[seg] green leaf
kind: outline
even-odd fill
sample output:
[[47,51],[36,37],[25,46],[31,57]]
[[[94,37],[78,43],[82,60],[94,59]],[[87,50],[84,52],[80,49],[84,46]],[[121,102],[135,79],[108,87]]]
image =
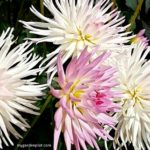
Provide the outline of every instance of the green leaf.
[[145,13],[147,14],[150,9],[150,0],[146,0],[145,3]]
[[135,10],[136,7],[139,1],[140,0],[126,0],[126,5],[133,10]]

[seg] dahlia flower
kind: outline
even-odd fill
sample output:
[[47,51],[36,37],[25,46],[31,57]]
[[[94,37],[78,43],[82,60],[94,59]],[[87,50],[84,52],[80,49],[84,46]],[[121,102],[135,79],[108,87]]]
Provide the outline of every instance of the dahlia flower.
[[66,72],[64,72],[62,64],[62,59],[60,55],[58,55],[57,64],[58,77],[57,81],[61,89],[55,89],[51,86],[51,92],[55,97],[59,99],[58,103],[56,103],[57,110],[54,117],[55,121],[54,138],[54,150],[57,150],[58,141],[61,132],[63,132],[67,150],[71,150],[71,144],[74,144],[77,150],[79,150],[80,146],[85,150],[86,150],[86,142],[93,148],[99,149],[96,140],[99,137],[105,140],[110,140],[113,138],[103,129],[104,125],[107,125],[113,128],[118,121],[111,115],[119,110],[119,106],[117,103],[113,103],[112,99],[118,98],[119,94],[112,89],[117,86],[117,82],[115,80],[114,74],[115,70],[111,67],[103,65],[103,61],[108,57],[109,53],[104,53],[95,59],[96,60],[90,61],[92,53],[87,52],[87,48],[85,48],[79,57],[80,58],[74,57],[66,68]]
[[2,33],[0,37],[0,92],[0,148],[2,148],[2,142],[4,142],[8,147],[9,143],[13,146],[13,143],[9,136],[10,132],[14,137],[19,138],[21,138],[21,135],[15,130],[14,125],[25,131],[30,127],[26,120],[21,116],[20,112],[24,112],[26,113],[38,115],[39,114],[37,111],[38,109],[34,104],[38,98],[35,97],[43,95],[42,91],[44,87],[43,85],[39,85],[35,82],[34,81],[34,77],[39,71],[39,69],[33,69],[41,59],[41,58],[31,54],[32,49],[27,51],[27,50],[31,44],[28,44],[28,42],[26,42],[10,50],[11,47],[14,42],[12,33],[13,29],[9,28],[8,27],[7,31]]
[[34,21],[29,22],[21,21],[24,25],[25,28],[29,29],[31,33],[41,36],[38,38],[33,38],[30,40],[37,42],[52,42],[57,45],[60,45],[56,50],[47,55],[47,59],[43,63],[48,60],[50,62],[44,68],[49,68],[47,72],[49,73],[56,69],[57,54],[61,51],[63,63],[67,60],[72,56],[79,56],[82,50],[85,46],[89,47],[88,51],[91,51],[95,45],[99,45],[101,50],[97,50],[95,58],[104,51],[108,50],[112,51],[112,56],[114,52],[117,55],[120,51],[120,45],[123,45],[123,43],[127,43],[132,36],[128,36],[130,32],[124,32],[128,26],[121,26],[124,22],[124,17],[119,18],[121,12],[116,9],[110,11],[112,4],[107,0],[99,0],[99,2],[94,5],[94,0],[76,0],[78,1],[72,0],[44,0],[44,4],[47,9],[53,14],[53,18],[46,17],[40,13],[32,6],[31,11],[39,18],[44,22],[32,22]]
[[115,134],[114,145],[117,150],[116,146],[117,144],[119,150],[123,145],[127,150],[126,144],[128,143],[132,144],[135,150],[141,150],[150,149],[150,90],[150,61],[146,59],[147,56],[150,51],[150,47],[149,46],[146,50],[145,47],[145,43],[141,42],[137,44],[134,44],[134,49],[132,45],[130,50],[128,50],[127,55],[127,56],[122,58],[117,62],[118,64],[118,73],[119,77],[118,77],[120,85],[119,88],[120,92],[122,92],[122,96],[123,98],[121,99],[122,109],[119,113],[117,113],[118,122],[117,129]]

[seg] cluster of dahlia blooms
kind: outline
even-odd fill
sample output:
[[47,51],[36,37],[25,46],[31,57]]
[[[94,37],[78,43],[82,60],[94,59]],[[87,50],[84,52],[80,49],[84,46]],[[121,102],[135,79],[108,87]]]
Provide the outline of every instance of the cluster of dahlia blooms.
[[[22,137],[16,130],[13,124],[25,131],[30,127],[20,112],[28,113],[38,115],[39,113],[38,109],[34,103],[44,94],[43,91],[48,84],[51,93],[56,99],[56,111],[54,117],[55,123],[53,143],[53,149],[57,150],[59,142],[60,135],[63,135],[67,150],[71,150],[73,146],[78,150],[82,149],[87,150],[88,144],[91,148],[99,150],[100,146],[97,140],[112,141],[114,149],[128,149],[128,145],[131,144],[135,150],[139,150],[150,149],[150,69],[150,62],[147,57],[150,51],[148,44],[148,40],[143,35],[145,31],[143,30],[136,35],[126,31],[129,25],[124,26],[125,17],[120,17],[120,13],[117,9],[111,10],[112,3],[108,0],[99,0],[96,4],[94,0],[44,0],[44,5],[53,16],[51,19],[38,12],[32,5],[31,10],[42,22],[32,22],[20,21],[29,31],[37,36],[37,38],[27,38],[30,40],[11,49],[14,42],[12,33],[13,29],[9,28],[1,34],[0,39],[0,97],[0,146],[2,146],[2,140],[6,145],[13,144],[9,134],[13,134],[17,138]],[[42,58],[35,55],[30,48],[34,42],[51,42],[56,45],[59,45],[58,48],[49,53],[46,58],[42,60]],[[37,74],[45,71],[48,75],[47,83],[43,86],[34,81]],[[59,88],[53,87],[52,80],[55,80]]]

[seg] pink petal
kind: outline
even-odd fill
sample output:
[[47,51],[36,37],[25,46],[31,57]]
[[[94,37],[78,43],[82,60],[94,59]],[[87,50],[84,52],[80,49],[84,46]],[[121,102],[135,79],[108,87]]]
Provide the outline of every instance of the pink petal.
[[64,138],[67,149],[67,150],[71,150],[71,141],[68,133],[65,129],[64,134]]
[[93,138],[93,137],[89,135],[89,133],[85,130],[83,130],[83,133],[86,141],[94,150],[94,146],[91,139]]
[[54,129],[54,150],[57,150],[58,142],[61,131],[62,127],[62,122],[57,130],[57,128]]
[[57,60],[57,65],[58,79],[58,83],[61,85],[59,86],[63,86],[65,83],[65,76],[63,67],[61,58],[61,54],[59,52]]
[[64,116],[63,112],[64,113],[62,108],[60,106],[60,109],[59,107],[55,113],[54,117],[55,123],[56,128],[59,129],[61,124],[62,124],[63,118],[63,114]]
[[107,138],[103,133],[102,131],[101,133],[101,127],[99,125],[98,127],[94,126],[93,129],[93,130],[97,135],[105,140],[107,140]]
[[79,140],[78,139],[76,135],[74,129],[73,131],[73,137],[76,150],[80,150]]
[[140,32],[136,35],[139,36],[143,36],[145,32],[145,29],[144,29],[140,30]]
[[81,145],[83,149],[83,150],[87,150],[87,148],[84,140],[80,138],[78,138]]
[[96,136],[90,125],[85,122],[81,120],[79,120],[80,123],[82,127],[82,130],[86,130],[90,135],[96,138]]
[[[66,98],[64,97],[60,99],[60,103],[62,107],[64,108],[64,109],[68,114],[71,118],[74,118],[74,114],[72,110],[72,104],[70,104],[71,106],[68,106]],[[69,103],[70,103],[70,102]]]
[[61,90],[55,90],[52,86],[50,89],[50,93],[57,98],[61,98],[62,92],[61,94]]
[[80,126],[78,121],[76,120],[77,121],[73,121],[72,123],[76,136],[77,134],[80,138],[85,139],[82,133],[82,131],[81,126]]
[[69,136],[72,142],[73,142],[73,136],[72,125],[72,121],[68,115],[66,115],[65,124],[65,128],[68,133]]
[[95,146],[97,150],[101,150],[100,149],[96,141],[93,139],[94,146]]

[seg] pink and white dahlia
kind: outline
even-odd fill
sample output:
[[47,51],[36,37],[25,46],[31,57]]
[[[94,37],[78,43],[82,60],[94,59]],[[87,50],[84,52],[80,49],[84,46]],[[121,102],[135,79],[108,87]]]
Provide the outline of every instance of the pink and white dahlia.
[[14,137],[19,138],[21,138],[21,135],[15,130],[14,125],[24,131],[26,131],[30,126],[20,112],[22,112],[37,115],[40,113],[36,110],[40,110],[33,104],[38,100],[37,96],[41,96],[43,95],[42,91],[44,88],[44,86],[39,84],[34,81],[36,75],[40,70],[34,67],[40,62],[41,58],[35,55],[31,55],[32,49],[30,50],[27,49],[32,45],[27,42],[23,43],[12,49],[11,48],[14,42],[13,39],[13,34],[12,36],[13,29],[8,28],[7,31],[2,33],[0,37],[0,148],[2,148],[2,142],[4,142],[8,147],[9,143],[13,146],[13,143],[9,136],[10,132]]
[[99,56],[104,51],[108,50],[112,52],[112,57],[114,53],[117,54],[121,52],[120,46],[128,42],[131,37],[132,36],[128,36],[130,32],[124,32],[128,26],[121,26],[124,22],[124,17],[120,17],[120,12],[115,9],[113,11],[109,11],[112,5],[109,0],[99,0],[95,5],[93,0],[44,0],[44,4],[45,6],[53,16],[53,18],[46,17],[40,13],[32,6],[31,11],[40,19],[44,22],[35,22],[31,21],[31,22],[20,21],[24,24],[25,28],[29,29],[31,33],[41,36],[38,38],[33,38],[30,40],[37,42],[52,42],[57,45],[60,45],[56,50],[47,55],[47,59],[49,62],[45,68],[49,67],[48,72],[51,72],[56,69],[57,54],[61,51],[63,63],[67,60],[72,56],[79,56],[84,47],[88,45],[88,51],[91,51],[94,46],[98,45],[101,47],[95,52],[95,57]]
[[112,67],[107,66],[103,65],[103,61],[108,57],[109,53],[104,53],[91,62],[90,59],[92,57],[92,53],[87,52],[87,47],[82,52],[79,58],[75,57],[73,58],[67,67],[65,73],[64,71],[60,54],[58,55],[57,64],[58,77],[57,81],[61,89],[55,89],[51,86],[51,91],[52,95],[59,99],[58,103],[56,103],[57,110],[54,117],[55,121],[54,140],[54,150],[57,150],[58,141],[61,132],[63,132],[67,150],[71,150],[71,144],[74,144],[77,150],[80,150],[80,146],[85,150],[87,149],[86,146],[88,143],[93,149],[94,147],[98,150],[99,148],[96,141],[98,137],[99,137],[105,140],[111,140],[112,138],[104,129],[105,124],[106,125],[114,128],[115,124],[116,126],[117,120],[111,115],[115,112],[119,110],[119,105],[113,102],[112,100],[118,97],[119,94],[112,89],[117,86],[114,75],[115,71]]

